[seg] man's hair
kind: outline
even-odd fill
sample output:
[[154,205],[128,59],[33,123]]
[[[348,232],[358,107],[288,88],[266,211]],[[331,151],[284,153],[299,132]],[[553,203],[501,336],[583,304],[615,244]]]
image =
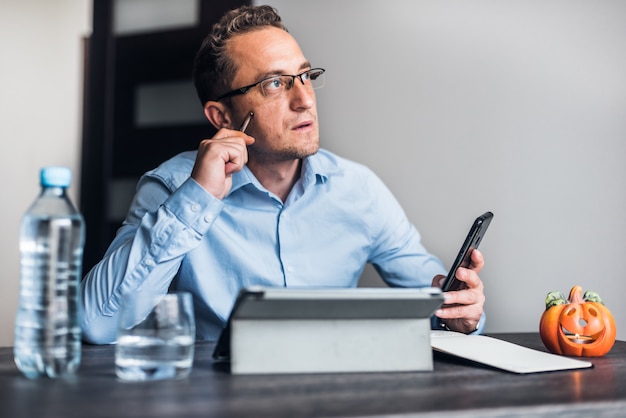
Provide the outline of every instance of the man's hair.
[[245,6],[229,11],[213,26],[211,31],[203,41],[201,46],[196,55],[193,68],[193,79],[198,96],[203,106],[208,101],[213,100],[230,91],[232,81],[237,69],[227,50],[228,41],[235,36],[271,26],[287,31],[280,17],[275,9],[270,6],[263,5],[261,6]]

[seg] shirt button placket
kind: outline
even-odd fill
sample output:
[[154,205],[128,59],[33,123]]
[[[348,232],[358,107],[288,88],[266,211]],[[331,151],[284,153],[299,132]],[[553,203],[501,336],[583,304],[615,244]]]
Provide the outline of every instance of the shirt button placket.
[[289,217],[285,212],[283,206],[278,214],[278,223],[277,227],[279,250],[280,261],[283,268],[284,283],[286,287],[291,281],[292,274],[294,270],[293,266],[289,264],[289,258],[285,257],[287,248],[285,242],[287,236],[285,232],[287,230]]

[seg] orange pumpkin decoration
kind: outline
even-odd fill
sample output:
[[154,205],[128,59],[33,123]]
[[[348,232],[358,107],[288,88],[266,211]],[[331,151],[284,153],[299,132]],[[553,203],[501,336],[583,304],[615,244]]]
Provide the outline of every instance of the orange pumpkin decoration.
[[540,320],[540,336],[547,349],[552,353],[573,356],[596,357],[602,356],[609,352],[614,344],[616,336],[616,328],[614,318],[597,293],[589,291],[582,295],[582,287],[577,285],[572,288],[567,300],[561,292],[552,292],[547,295],[546,302],[546,308]]

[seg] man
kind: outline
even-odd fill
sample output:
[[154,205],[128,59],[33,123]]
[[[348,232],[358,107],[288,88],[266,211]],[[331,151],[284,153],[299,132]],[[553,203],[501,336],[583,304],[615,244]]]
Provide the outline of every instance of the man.
[[[445,271],[440,261],[421,246],[420,237],[388,189],[369,169],[319,148],[319,129],[314,88],[323,84],[324,70],[312,67],[273,9],[269,6],[244,7],[230,12],[214,27],[197,54],[194,70],[195,84],[207,118],[219,130],[213,138],[202,141],[197,151],[180,154],[143,176],[126,219],[104,257],[83,280],[81,289],[85,312],[82,326],[85,339],[98,344],[115,341],[116,317],[124,296],[140,297],[144,293],[184,290],[193,293],[198,339],[215,340],[225,324],[238,291],[245,286],[355,287],[366,263],[372,263],[389,286],[408,287],[439,286]],[[457,276],[467,288],[446,294],[448,306],[435,313],[445,326],[464,333],[477,331],[484,304],[483,284],[478,275],[484,263],[481,253],[474,251],[470,269],[459,269]],[[246,133],[236,129],[247,123]]]

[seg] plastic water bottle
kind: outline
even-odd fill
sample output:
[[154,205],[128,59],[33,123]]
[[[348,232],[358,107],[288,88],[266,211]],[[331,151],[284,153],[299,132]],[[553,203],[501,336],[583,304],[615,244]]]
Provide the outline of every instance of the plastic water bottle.
[[42,192],[25,214],[22,220],[20,234],[21,269],[19,305],[16,317],[14,352],[15,364],[29,379],[43,376],[56,377],[77,372],[81,358],[81,339],[78,289],[82,268],[82,258],[85,231],[83,218],[65,193],[71,182],[71,169],[63,167],[45,167],[40,172]]

